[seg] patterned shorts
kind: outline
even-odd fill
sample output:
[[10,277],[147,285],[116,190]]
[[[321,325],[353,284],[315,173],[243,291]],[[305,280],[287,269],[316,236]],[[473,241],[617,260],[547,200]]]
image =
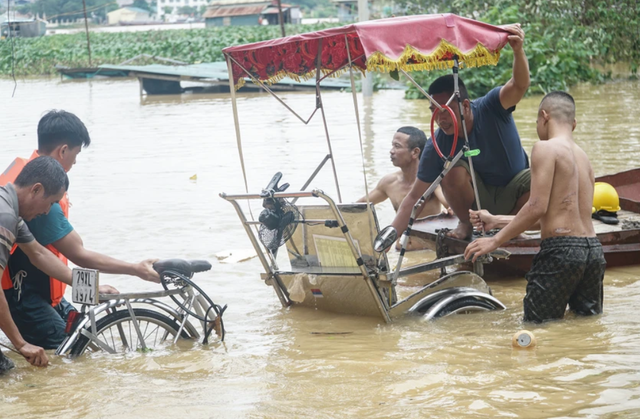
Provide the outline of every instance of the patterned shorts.
[[568,303],[570,309],[580,315],[591,315],[603,313],[603,281],[606,264],[602,247],[597,237],[552,237],[541,241],[541,250],[534,258],[531,270],[525,276],[528,282],[524,299],[524,321],[539,322],[563,318]]

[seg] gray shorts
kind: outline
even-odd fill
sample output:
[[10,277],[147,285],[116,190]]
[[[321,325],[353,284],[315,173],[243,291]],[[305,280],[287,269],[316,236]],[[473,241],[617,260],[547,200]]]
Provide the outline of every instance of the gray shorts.
[[[486,210],[495,215],[509,215],[513,210],[519,198],[530,191],[531,176],[530,169],[525,169],[520,172],[505,186],[500,186],[486,185],[480,176],[476,173],[476,180],[481,207]],[[465,168],[469,174],[471,172],[468,163],[460,159],[454,167],[460,166]],[[474,201],[473,209],[477,209],[477,205]]]

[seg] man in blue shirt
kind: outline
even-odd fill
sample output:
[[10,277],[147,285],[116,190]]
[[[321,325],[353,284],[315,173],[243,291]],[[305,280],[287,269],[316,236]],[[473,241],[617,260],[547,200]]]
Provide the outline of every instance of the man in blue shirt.
[[[513,34],[507,37],[514,53],[512,78],[503,86],[494,88],[487,95],[471,102],[463,82],[459,80],[460,98],[471,149],[480,149],[481,153],[473,161],[481,206],[496,214],[515,214],[529,200],[530,176],[528,158],[522,146],[512,115],[516,104],[522,99],[530,83],[528,63],[523,49],[524,35],[520,25],[516,24],[505,28]],[[468,211],[476,206],[469,165],[464,158],[444,177],[441,184],[445,198],[460,221],[458,227],[448,234],[452,237],[465,240],[470,238],[473,230]],[[432,140],[427,143],[421,158],[418,174],[411,190],[402,203],[392,224],[399,233],[405,230],[413,207],[420,197],[436,179],[443,169],[443,161],[435,152]],[[447,154],[452,145],[454,125],[449,112],[439,112],[437,118],[439,128],[435,134],[438,147]],[[454,92],[454,82],[452,74],[438,78],[429,86],[429,94],[441,105],[446,103]],[[457,151],[462,147],[464,135],[458,105],[454,100],[450,106],[455,114],[460,132]],[[436,109],[432,104],[432,113]]]

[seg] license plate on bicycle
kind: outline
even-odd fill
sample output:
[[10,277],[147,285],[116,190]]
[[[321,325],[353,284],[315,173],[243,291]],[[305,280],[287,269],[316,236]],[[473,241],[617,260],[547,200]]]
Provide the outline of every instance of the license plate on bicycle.
[[72,300],[74,303],[90,305],[97,305],[99,302],[99,297],[98,293],[99,287],[99,271],[90,269],[78,268],[73,268],[72,273]]

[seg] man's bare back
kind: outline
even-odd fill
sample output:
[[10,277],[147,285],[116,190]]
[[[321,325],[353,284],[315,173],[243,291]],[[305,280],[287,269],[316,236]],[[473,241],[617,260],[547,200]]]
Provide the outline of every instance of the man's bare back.
[[569,137],[554,137],[546,141],[535,145],[540,148],[539,152],[549,159],[554,161],[553,174],[549,180],[552,184],[547,212],[540,218],[541,235],[542,239],[558,236],[594,237],[595,233],[591,217],[594,188],[594,176],[592,168],[586,153]]

